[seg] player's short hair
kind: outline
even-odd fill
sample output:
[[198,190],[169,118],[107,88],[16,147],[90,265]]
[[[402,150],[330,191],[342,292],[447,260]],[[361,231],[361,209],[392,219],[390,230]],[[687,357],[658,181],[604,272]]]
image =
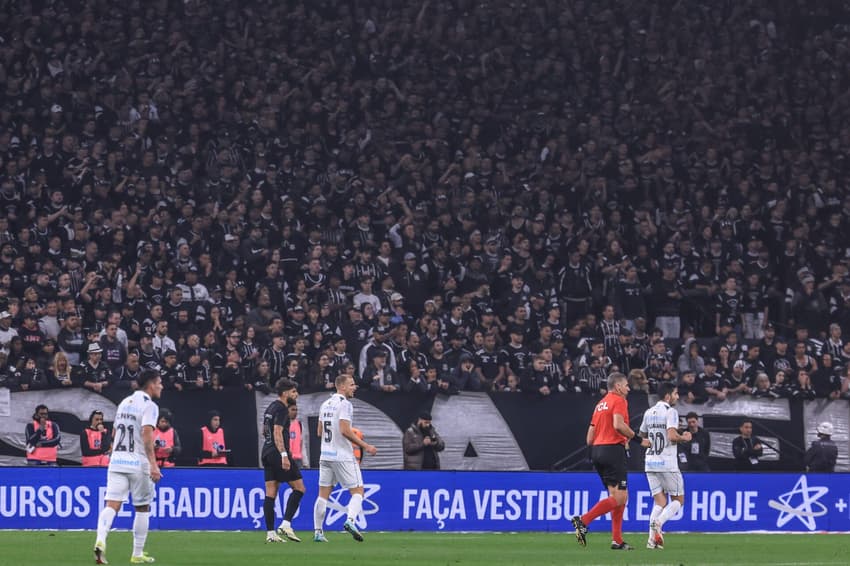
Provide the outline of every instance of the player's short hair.
[[293,381],[287,378],[281,378],[276,382],[275,387],[275,392],[278,396],[285,392],[296,388],[297,384]]
[[668,382],[663,382],[659,384],[657,392],[660,400],[662,400],[669,395],[671,395],[676,391],[677,387],[674,383]]
[[160,377],[160,372],[157,370],[148,368],[141,371],[137,379],[137,384],[140,389],[144,389],[148,383]]
[[608,376],[607,383],[607,390],[612,391],[617,384],[624,381],[627,381],[628,379],[626,375],[620,372],[613,372]]
[[353,377],[347,374],[340,374],[336,377],[335,382],[335,387],[339,388],[340,387],[344,385],[349,378],[353,379]]

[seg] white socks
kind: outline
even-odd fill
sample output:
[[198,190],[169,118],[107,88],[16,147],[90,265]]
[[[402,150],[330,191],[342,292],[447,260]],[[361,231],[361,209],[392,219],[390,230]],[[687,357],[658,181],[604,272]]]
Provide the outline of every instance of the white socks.
[[348,521],[354,521],[361,511],[362,507],[363,496],[359,494],[353,494],[351,498],[347,508],[348,512]]
[[652,527],[653,523],[657,524],[659,516],[661,515],[664,508],[658,505],[659,504],[654,504],[651,512],[650,519],[650,524],[649,535],[650,541],[653,537]]
[[142,512],[136,511],[133,526],[133,556],[141,556],[143,553],[146,539],[148,534],[149,526],[150,512]]
[[100,542],[106,543],[107,537],[112,525],[114,519],[116,515],[116,511],[110,507],[107,506],[102,509],[98,518],[97,529],[97,541]]
[[658,518],[659,528],[669,519],[676,515],[682,506],[680,502],[673,499],[664,509]]
[[291,527],[291,525],[290,521],[284,520],[281,523],[279,528],[285,529]]
[[317,532],[323,532],[323,526],[328,500],[320,497],[317,497],[316,501],[315,501],[313,513],[314,513],[314,530]]

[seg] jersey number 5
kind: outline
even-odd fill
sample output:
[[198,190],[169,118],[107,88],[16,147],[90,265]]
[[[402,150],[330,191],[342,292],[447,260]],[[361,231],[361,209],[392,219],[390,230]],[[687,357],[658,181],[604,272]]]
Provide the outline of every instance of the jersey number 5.
[[332,443],[332,423],[329,421],[323,421],[324,442],[328,443]]

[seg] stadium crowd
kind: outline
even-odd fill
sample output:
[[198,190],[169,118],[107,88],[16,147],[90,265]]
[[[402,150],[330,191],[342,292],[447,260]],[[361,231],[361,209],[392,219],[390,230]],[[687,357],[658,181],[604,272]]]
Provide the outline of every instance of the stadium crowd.
[[137,2],[16,0],[0,11],[0,278],[0,383],[15,390],[71,387],[132,389],[140,367],[160,367],[168,388],[183,390],[238,388],[267,391],[279,377],[294,377],[305,391],[331,390],[337,373],[352,372],[366,389],[423,395],[471,390],[521,391],[533,395],[604,392],[606,374],[615,367],[630,375],[633,387],[649,391],[671,379],[692,403],[735,394],[801,398],[846,396],[850,382],[850,196],[845,182],[850,162],[850,27],[846,26],[847,3],[774,0],[711,2],[509,0],[410,2],[160,0]]

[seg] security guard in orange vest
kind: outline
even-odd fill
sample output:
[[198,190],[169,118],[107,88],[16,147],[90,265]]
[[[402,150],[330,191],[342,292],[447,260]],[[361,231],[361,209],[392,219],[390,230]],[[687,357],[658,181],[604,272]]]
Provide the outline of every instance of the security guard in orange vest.
[[[353,451],[354,456],[358,464],[362,463],[363,453],[362,449],[359,445],[352,443]],[[365,439],[362,431],[354,427],[351,427],[351,432],[357,436],[361,440]]]
[[223,466],[227,465],[227,454],[231,451],[226,449],[224,431],[220,425],[221,419],[219,411],[210,411],[208,425],[201,428],[202,439],[201,440],[201,456],[198,462],[198,466]]
[[289,448],[291,461],[295,462],[298,465],[299,469],[303,469],[303,438],[301,422],[297,420],[298,412],[298,407],[296,403],[292,403],[287,406],[290,421],[289,432],[290,437]]
[[89,424],[80,434],[80,442],[82,458],[82,466],[87,467],[106,467],[109,463],[109,454],[111,450],[111,436],[106,428],[104,424],[104,416],[102,412],[98,410],[94,410],[90,415]]
[[162,468],[175,466],[175,458],[181,454],[182,446],[178,433],[171,423],[173,417],[171,412],[167,409],[161,409],[156,428],[154,431],[155,455],[158,465]]
[[27,465],[57,466],[58,448],[61,442],[61,434],[58,425],[49,419],[49,412],[46,405],[40,404],[36,408],[32,418],[32,422],[26,425],[25,433],[27,452]]

